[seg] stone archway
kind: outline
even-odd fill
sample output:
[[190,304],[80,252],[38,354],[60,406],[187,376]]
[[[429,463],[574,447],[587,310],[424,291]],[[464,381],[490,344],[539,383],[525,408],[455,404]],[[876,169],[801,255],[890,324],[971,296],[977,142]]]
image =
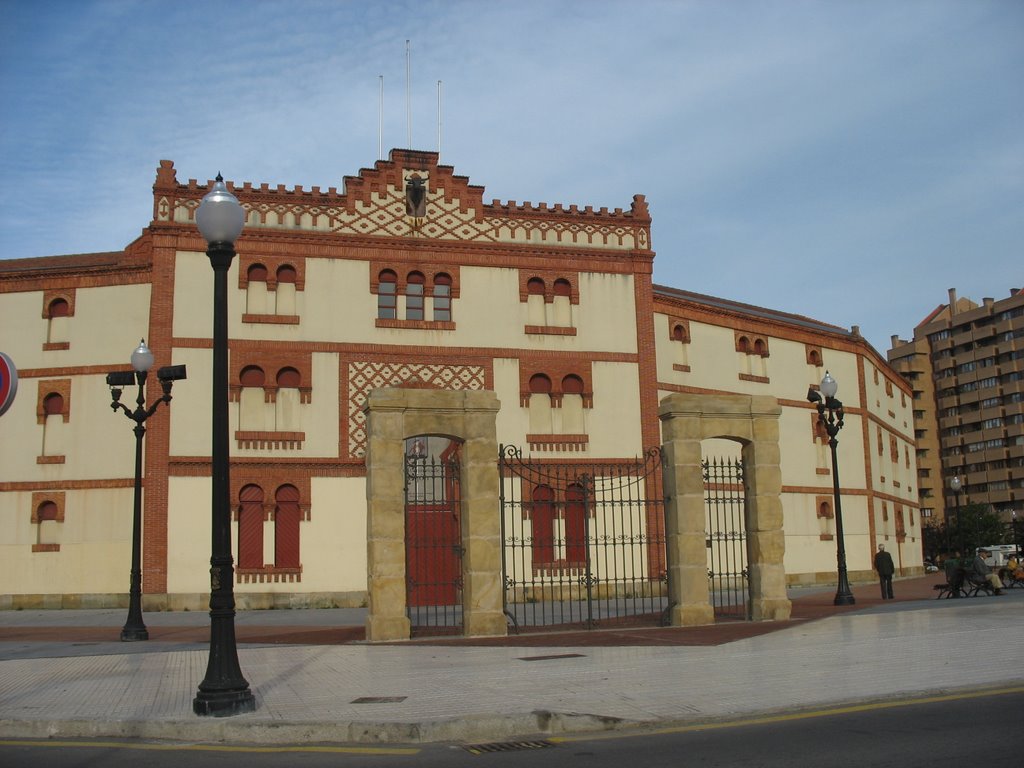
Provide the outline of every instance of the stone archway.
[[384,641],[410,638],[410,623],[406,609],[404,459],[404,439],[425,434],[446,435],[462,442],[461,513],[463,555],[463,623],[466,636],[503,635],[507,632],[502,600],[501,542],[497,460],[496,415],[501,405],[493,392],[387,388],[370,391],[365,408],[367,431],[367,553],[369,609],[366,625],[367,641]]
[[741,442],[747,480],[747,522],[752,620],[787,620],[792,609],[787,594],[783,559],[785,548],[781,494],[781,476],[778,420],[782,410],[775,397],[738,395],[700,395],[679,393],[663,398],[659,407],[663,436],[668,576],[673,626],[714,623],[714,614],[709,598],[706,567],[704,489],[701,468],[701,440],[708,438],[727,438]]

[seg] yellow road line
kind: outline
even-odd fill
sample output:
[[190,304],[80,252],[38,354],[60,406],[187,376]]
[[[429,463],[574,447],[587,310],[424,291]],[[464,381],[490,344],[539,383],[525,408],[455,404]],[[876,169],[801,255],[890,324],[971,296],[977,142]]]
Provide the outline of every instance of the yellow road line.
[[972,699],[1003,695],[1024,693],[1024,686],[1011,687],[929,696],[910,699],[894,700],[808,711],[735,720],[701,723],[656,729],[648,729],[638,726],[636,732],[619,731],[610,733],[549,737],[548,741],[557,743],[630,738],[653,735],[672,734],[785,722],[925,704]]
[[397,756],[418,754],[421,750],[417,748],[337,746],[244,746],[189,744],[162,744],[98,741],[18,740],[0,739],[0,746],[70,747],[81,748],[105,748],[159,751],[200,751],[254,753],[289,753],[294,752],[317,753],[330,753]]

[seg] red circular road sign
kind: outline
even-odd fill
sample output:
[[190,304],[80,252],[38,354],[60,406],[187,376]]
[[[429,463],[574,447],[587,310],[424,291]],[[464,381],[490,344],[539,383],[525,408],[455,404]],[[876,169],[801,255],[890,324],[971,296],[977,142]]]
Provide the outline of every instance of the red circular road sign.
[[11,358],[4,353],[0,351],[0,415],[3,415],[8,409],[14,400],[17,390],[17,370]]

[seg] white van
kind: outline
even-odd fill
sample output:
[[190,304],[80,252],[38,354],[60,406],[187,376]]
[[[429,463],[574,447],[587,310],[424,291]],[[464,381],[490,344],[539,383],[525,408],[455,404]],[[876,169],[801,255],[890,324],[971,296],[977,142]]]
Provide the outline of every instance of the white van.
[[984,546],[976,548],[976,553],[983,551],[988,551],[988,556],[982,559],[990,568],[999,568],[1005,565],[1010,556],[1018,552],[1017,546],[1012,544],[1001,544],[997,545]]

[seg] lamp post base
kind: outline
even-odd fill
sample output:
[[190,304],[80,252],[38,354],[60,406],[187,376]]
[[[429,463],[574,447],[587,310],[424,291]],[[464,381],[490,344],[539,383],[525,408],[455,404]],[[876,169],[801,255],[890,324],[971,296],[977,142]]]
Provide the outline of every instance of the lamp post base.
[[146,627],[131,627],[125,626],[121,632],[120,639],[124,642],[145,641],[149,639],[148,631]]
[[856,602],[849,583],[847,570],[845,564],[845,550],[841,555],[842,564],[839,569],[838,576],[837,592],[834,599],[834,606],[849,605],[854,605]]
[[240,691],[223,691],[199,692],[193,701],[193,713],[200,716],[225,717],[256,711],[255,698],[250,690],[247,688]]

